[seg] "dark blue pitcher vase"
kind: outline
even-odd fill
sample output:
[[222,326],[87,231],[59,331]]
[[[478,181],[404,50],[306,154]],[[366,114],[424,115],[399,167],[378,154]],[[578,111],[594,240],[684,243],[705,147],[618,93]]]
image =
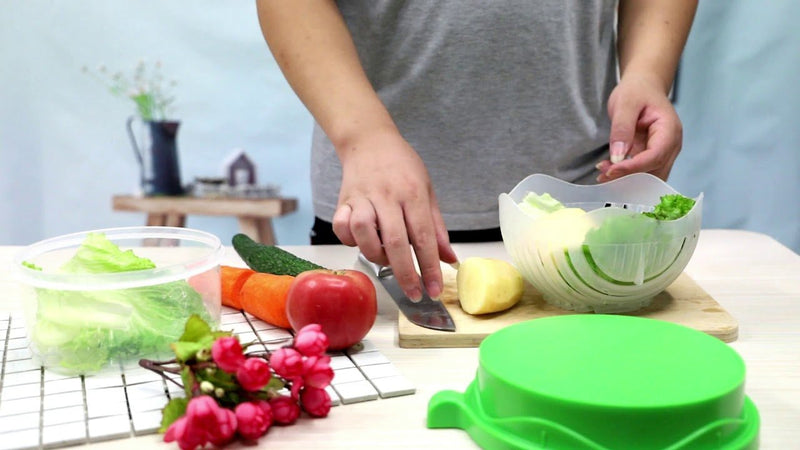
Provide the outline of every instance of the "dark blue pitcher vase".
[[177,134],[180,122],[176,121],[157,121],[143,120],[144,135],[141,140],[141,145],[137,140],[132,125],[136,117],[131,116],[126,123],[131,144],[140,167],[140,181],[144,194],[148,196],[160,196],[181,195],[185,192],[181,184],[180,169],[177,150]]

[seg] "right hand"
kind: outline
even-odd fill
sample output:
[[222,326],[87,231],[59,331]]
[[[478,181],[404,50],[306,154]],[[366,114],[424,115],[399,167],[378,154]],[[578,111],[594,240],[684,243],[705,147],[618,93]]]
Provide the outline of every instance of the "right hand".
[[416,256],[425,289],[432,298],[439,298],[443,285],[440,261],[455,263],[457,258],[449,242],[448,234],[438,206],[428,173],[421,158],[396,130],[379,130],[361,135],[337,151],[342,162],[343,174],[338,206],[332,222],[334,232],[344,245],[358,247],[367,259],[378,264],[391,266],[397,281],[408,297],[415,301],[421,299],[420,280],[415,268],[411,250],[412,246]]

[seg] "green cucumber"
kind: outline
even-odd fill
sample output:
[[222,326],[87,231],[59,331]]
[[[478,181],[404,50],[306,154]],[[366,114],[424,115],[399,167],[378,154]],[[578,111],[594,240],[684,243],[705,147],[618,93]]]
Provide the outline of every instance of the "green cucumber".
[[239,233],[233,236],[232,241],[233,248],[247,265],[256,272],[268,273],[278,275],[289,275],[296,276],[305,271],[317,269],[323,269],[323,267],[296,256],[275,246],[258,243],[248,236],[241,233]]

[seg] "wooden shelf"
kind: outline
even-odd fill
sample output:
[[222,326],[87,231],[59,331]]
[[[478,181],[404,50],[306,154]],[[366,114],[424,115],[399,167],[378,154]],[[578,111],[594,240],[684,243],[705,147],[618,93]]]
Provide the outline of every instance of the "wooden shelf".
[[147,214],[147,226],[172,226],[181,227],[185,226],[187,215],[230,216],[237,218],[242,232],[259,242],[272,245],[277,243],[272,225],[271,219],[296,211],[298,201],[294,198],[275,197],[271,198],[256,198],[216,197],[210,198],[183,196],[164,196],[144,197],[129,195],[113,195],[112,200],[112,208],[116,211],[143,212]]

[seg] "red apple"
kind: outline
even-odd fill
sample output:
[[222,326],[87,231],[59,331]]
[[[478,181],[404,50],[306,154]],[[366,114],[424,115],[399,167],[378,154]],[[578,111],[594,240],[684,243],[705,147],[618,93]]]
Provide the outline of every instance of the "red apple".
[[329,339],[329,350],[343,350],[361,341],[373,326],[377,313],[376,289],[370,278],[365,274],[357,270],[338,270],[318,269],[303,272],[296,277],[287,294],[286,307],[287,317],[295,332],[307,324],[318,323]]

